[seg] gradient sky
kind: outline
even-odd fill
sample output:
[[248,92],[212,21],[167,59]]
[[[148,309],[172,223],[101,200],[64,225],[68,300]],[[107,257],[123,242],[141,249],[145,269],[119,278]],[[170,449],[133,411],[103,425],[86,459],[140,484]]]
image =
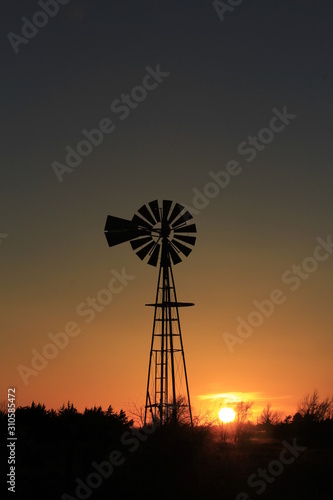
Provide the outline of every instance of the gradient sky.
[[[333,255],[318,264],[318,268],[293,292],[281,276],[313,255],[319,236],[325,240],[332,234],[333,199],[332,194],[332,5],[328,0],[314,4],[309,0],[245,0],[221,21],[211,1],[195,0],[144,1],[70,0],[27,44],[20,44],[16,55],[7,35],[10,31],[22,36],[23,16],[31,20],[40,7],[36,1],[1,1],[1,201],[0,228],[1,302],[1,399],[6,399],[7,386],[17,386],[17,404],[24,405],[36,400],[56,409],[69,399],[81,410],[86,406],[111,404],[116,410],[144,404],[153,311],[143,305],[154,300],[158,270],[140,262],[128,244],[109,249],[103,233],[107,214],[130,219],[141,205],[155,199],[171,199],[195,208],[194,196],[212,180],[208,173],[223,171],[230,160],[238,161],[242,172],[231,178],[229,185],[195,211],[198,236],[194,252],[174,270],[179,300],[194,301],[195,308],[180,310],[191,397],[195,413],[216,407],[216,394],[236,394],[255,400],[257,412],[270,400],[274,408],[292,414],[303,395],[317,388],[323,397],[333,393],[332,287]],[[74,147],[83,139],[82,130],[96,128],[103,118],[111,119],[116,129],[59,183],[51,164],[55,161],[64,163],[67,145]],[[49,341],[48,334],[62,331],[68,322],[76,322],[81,330],[54,359],[25,385],[17,369],[20,364],[31,368],[32,348],[40,352]],[[276,287],[282,291],[286,300],[231,353],[224,339],[224,332],[236,335],[238,315],[245,319],[255,310],[254,301],[265,301]],[[109,108],[112,102],[142,83],[148,67],[157,68],[170,74],[123,120]],[[77,312],[78,306],[107,286],[114,272],[123,270],[135,278],[88,324]],[[274,108],[282,112],[284,105],[295,118],[251,161],[237,150],[240,144],[270,124]]]

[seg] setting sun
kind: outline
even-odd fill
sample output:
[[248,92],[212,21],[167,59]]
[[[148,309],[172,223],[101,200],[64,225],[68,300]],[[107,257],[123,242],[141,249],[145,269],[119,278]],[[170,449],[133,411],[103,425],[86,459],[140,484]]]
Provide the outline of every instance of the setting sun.
[[219,415],[219,419],[224,423],[226,423],[230,422],[234,420],[236,415],[234,410],[232,408],[224,407],[225,408],[221,408],[218,415]]

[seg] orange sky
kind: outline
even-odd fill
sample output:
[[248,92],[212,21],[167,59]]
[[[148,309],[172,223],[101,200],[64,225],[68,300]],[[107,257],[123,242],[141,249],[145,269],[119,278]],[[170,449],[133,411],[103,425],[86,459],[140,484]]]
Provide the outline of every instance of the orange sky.
[[[196,302],[195,308],[180,310],[183,337],[192,404],[194,413],[217,412],[225,398],[224,393],[236,394],[241,399],[254,401],[254,417],[269,401],[274,408],[287,414],[296,412],[296,405],[305,393],[317,388],[323,397],[331,394],[332,378],[329,302],[319,294],[328,287],[327,278],[328,261],[321,263],[317,271],[293,293],[281,281],[282,272],[298,261],[282,255],[279,272],[269,270],[268,261],[258,265],[262,274],[260,282],[255,281],[256,270],[239,254],[226,252],[223,261],[219,251],[210,244],[203,245],[211,257],[204,267],[200,265],[203,250],[199,244],[187,260],[174,268],[178,299]],[[132,404],[143,405],[144,401],[152,325],[152,308],[144,308],[144,303],[154,300],[157,270],[140,262],[128,244],[110,249],[100,241],[102,258],[93,270],[87,270],[89,281],[85,273],[73,272],[67,278],[70,288],[64,301],[60,289],[54,287],[51,296],[47,293],[37,301],[32,289],[31,295],[16,298],[24,301],[24,316],[15,316],[15,306],[7,302],[4,317],[14,322],[18,341],[13,345],[10,335],[5,336],[6,359],[2,363],[2,393],[4,399],[7,386],[17,386],[17,404],[26,405],[33,400],[45,403],[48,408],[59,408],[64,402],[71,401],[81,410],[86,406],[101,405],[105,409],[110,403],[117,411],[121,408],[129,410]],[[268,298],[272,289],[284,289],[286,300],[241,344],[236,344],[232,353],[223,338],[224,331],[236,335],[237,315],[245,318],[255,309],[251,303],[255,300],[261,301]],[[68,323],[75,323],[74,333],[63,350],[50,348],[50,355],[56,354],[41,371],[19,373],[18,365],[32,368],[32,348],[40,353],[50,341],[48,334],[61,332]],[[86,310],[87,297],[96,297],[112,277],[109,261],[113,261],[113,270],[121,274],[125,255],[127,265],[123,274],[130,276],[122,286],[119,281],[111,302],[93,315],[80,316],[77,309]],[[62,279],[55,273],[48,276],[55,284]],[[299,250],[300,260],[308,254]],[[25,330],[28,322],[30,335]],[[238,271],[243,265],[243,275]],[[55,309],[55,299],[60,305]]]

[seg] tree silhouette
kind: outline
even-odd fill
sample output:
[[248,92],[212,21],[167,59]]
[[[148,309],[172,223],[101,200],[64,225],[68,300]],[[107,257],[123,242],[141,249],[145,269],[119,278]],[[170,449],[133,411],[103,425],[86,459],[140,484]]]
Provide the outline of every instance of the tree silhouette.
[[319,395],[318,390],[314,390],[312,394],[306,394],[302,400],[298,403],[297,412],[305,422],[314,423],[322,422],[326,420],[332,420],[333,416],[333,397],[329,398],[327,397],[321,401],[319,399]]
[[72,415],[77,415],[78,413],[77,409],[74,406],[72,402],[71,404],[69,400],[66,407],[64,403],[58,411],[59,416],[65,418],[70,418],[74,416]]
[[267,403],[266,407],[263,410],[258,420],[258,423],[262,425],[267,429],[269,429],[272,425],[276,425],[282,422],[282,416],[279,412],[271,410],[271,403]]
[[245,402],[241,401],[237,403],[234,408],[236,413],[235,424],[235,438],[234,436],[235,443],[239,443],[245,439],[248,435],[249,419],[252,414],[252,407],[254,403],[253,401],[249,401]]

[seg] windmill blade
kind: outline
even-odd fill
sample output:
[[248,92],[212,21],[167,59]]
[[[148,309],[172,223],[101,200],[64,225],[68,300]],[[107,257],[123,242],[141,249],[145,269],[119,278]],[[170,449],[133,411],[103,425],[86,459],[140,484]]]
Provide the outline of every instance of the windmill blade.
[[168,219],[169,224],[171,225],[172,223],[179,215],[184,209],[184,207],[178,203],[176,203],[169,218]]
[[177,226],[187,222],[189,220],[193,218],[189,211],[185,211],[185,213],[180,216],[172,225],[173,228],[177,227]]
[[178,235],[175,231],[174,238],[177,238],[175,239],[183,241],[193,246],[195,245],[196,238],[192,236],[182,235]]
[[175,233],[196,233],[196,225],[194,224],[189,224],[189,225],[173,228]]
[[148,203],[153,213],[156,220],[156,222],[160,222],[161,218],[160,217],[160,212],[157,199],[153,201]]
[[146,219],[152,224],[150,225],[155,225],[156,222],[151,214],[151,213],[146,205],[144,205],[137,211]]
[[169,214],[172,203],[172,201],[168,200],[163,200],[163,219],[168,219],[168,214]]
[[152,240],[151,236],[148,236],[136,239],[135,239],[130,242],[133,249],[134,250],[136,250],[138,248],[143,246]]
[[171,244],[175,246],[181,252],[186,256],[187,256],[191,253],[192,249],[191,249],[183,244],[183,243],[178,242],[176,239],[173,239]]
[[144,230],[139,229],[137,224],[135,222],[120,218],[108,215],[107,218],[104,231],[107,241],[110,247],[114,246],[138,237],[148,233],[144,232]]
[[157,267],[158,260],[160,253],[161,248],[160,245],[156,244],[156,246],[153,251],[150,258],[149,259],[147,263],[150,265]]
[[156,244],[153,240],[152,241],[142,248],[137,252],[136,253],[142,261],[145,257],[146,257],[149,252]]
[[182,260],[174,248],[170,245],[169,246],[168,250],[173,263],[175,265],[180,262],[182,261]]
[[126,219],[121,218],[108,215],[107,217],[104,231],[119,230],[120,230],[124,231],[137,229],[139,227],[134,223]]
[[137,226],[141,226],[147,229],[151,229],[152,228],[152,224],[149,223],[137,215],[134,215],[132,219],[132,220]]

